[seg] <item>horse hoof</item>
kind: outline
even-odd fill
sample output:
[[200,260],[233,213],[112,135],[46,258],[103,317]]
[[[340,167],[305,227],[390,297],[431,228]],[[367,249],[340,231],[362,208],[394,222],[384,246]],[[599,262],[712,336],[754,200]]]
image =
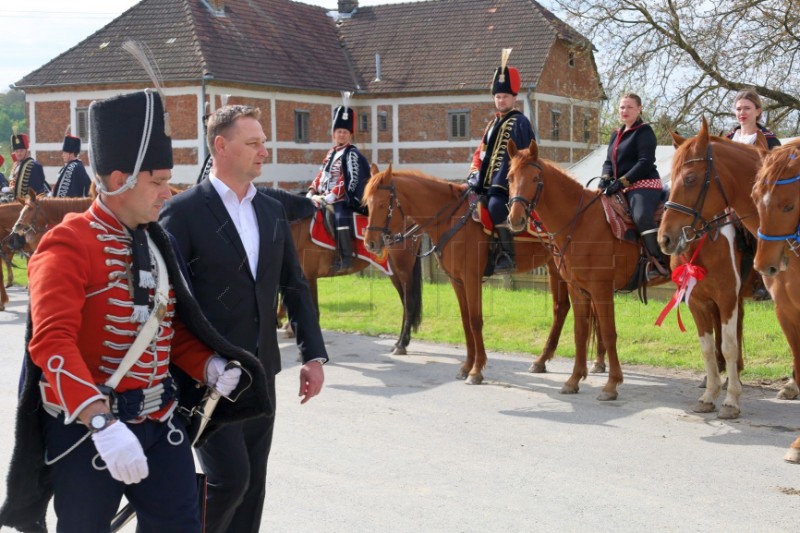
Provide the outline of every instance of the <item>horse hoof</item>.
[[407,355],[407,352],[405,347],[400,346],[396,346],[392,352],[392,355]]
[[800,464],[800,449],[796,448],[790,448],[784,457],[784,461],[795,464]]
[[612,401],[617,399],[618,395],[616,392],[612,393],[609,393],[605,391],[602,391],[600,395],[597,398],[598,401]]
[[729,420],[738,418],[740,414],[740,410],[736,407],[732,406],[723,405],[720,410],[718,414],[718,419],[722,419]]
[[715,404],[712,402],[707,402],[699,401],[693,406],[692,411],[696,413],[710,413],[715,411]]
[[468,372],[464,371],[465,370],[460,370],[456,376],[456,379],[463,380],[467,379],[468,375],[469,376]]
[[784,388],[779,391],[777,395],[777,399],[782,400],[793,400],[797,399],[798,395],[796,391],[791,388]]
[[477,385],[482,384],[484,378],[480,375],[469,375],[466,380],[465,383],[468,385]]
[[579,391],[579,387],[566,384],[564,384],[560,390],[561,395],[562,394],[577,394]]
[[704,376],[701,382],[698,386],[698,388],[705,389],[707,386],[707,376]]
[[605,373],[606,371],[606,365],[603,363],[599,363],[595,362],[592,366],[589,372],[594,374]]
[[530,366],[529,371],[529,373],[547,373],[546,363],[541,363],[535,362]]

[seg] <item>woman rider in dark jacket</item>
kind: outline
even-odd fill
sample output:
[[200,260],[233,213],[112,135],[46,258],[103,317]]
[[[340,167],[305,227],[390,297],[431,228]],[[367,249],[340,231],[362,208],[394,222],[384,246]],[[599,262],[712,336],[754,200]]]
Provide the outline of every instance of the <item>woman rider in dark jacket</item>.
[[[643,122],[641,116],[642,106],[640,96],[629,92],[621,97],[618,110],[622,125],[611,136],[606,160],[603,167],[599,188],[604,190],[606,195],[610,196],[621,191],[627,197],[633,221],[649,253],[663,264],[667,264],[657,243],[657,225],[654,219],[654,214],[662,195],[663,185],[655,164],[655,154],[657,143],[657,138],[650,125]],[[657,270],[651,271],[657,275]]]

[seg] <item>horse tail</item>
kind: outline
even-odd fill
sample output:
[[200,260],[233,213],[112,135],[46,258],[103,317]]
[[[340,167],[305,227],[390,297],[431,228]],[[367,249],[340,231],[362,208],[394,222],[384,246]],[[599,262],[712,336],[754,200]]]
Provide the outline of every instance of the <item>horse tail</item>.
[[422,320],[422,309],[423,305],[422,294],[422,258],[417,255],[415,261],[412,272],[411,290],[409,292],[409,299],[411,300],[408,304],[409,319],[413,332],[417,332],[419,326]]

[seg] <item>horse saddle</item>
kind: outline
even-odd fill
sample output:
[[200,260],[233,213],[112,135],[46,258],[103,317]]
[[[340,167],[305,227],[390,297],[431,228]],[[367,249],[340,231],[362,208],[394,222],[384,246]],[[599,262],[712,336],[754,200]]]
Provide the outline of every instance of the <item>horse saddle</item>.
[[[369,253],[364,245],[364,239],[368,222],[368,217],[359,213],[353,213],[353,226],[356,236],[354,243],[353,249],[358,258],[365,260],[388,275],[392,275],[392,271],[388,261],[388,253],[380,256]],[[333,222],[327,220],[326,209],[317,209],[312,219],[309,230],[312,242],[324,248],[334,250],[336,249],[336,241],[332,232]]]
[[[609,197],[604,194],[600,195],[601,201],[607,222],[611,228],[614,235],[617,239],[631,242],[638,243],[640,239],[635,225],[631,217],[629,205],[626,197],[620,192]],[[654,213],[654,221],[656,225],[660,224],[664,211],[664,202],[668,195],[665,190]]]
[[[529,223],[525,230],[515,235],[515,240],[519,240],[531,242],[550,242],[550,234],[535,212],[530,216]],[[472,220],[481,224],[485,233],[492,236],[497,237],[491,217],[488,210],[485,197],[479,197],[474,193],[470,193],[469,200],[470,204],[476,203],[476,208],[472,213]]]

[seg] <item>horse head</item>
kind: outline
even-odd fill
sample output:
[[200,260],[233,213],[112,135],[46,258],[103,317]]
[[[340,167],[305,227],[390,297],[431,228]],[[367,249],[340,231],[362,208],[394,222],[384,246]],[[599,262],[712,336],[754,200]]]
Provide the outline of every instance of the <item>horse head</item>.
[[800,143],[795,142],[775,149],[763,155],[761,167],[751,194],[759,213],[758,247],[753,266],[765,276],[773,276],[787,268],[789,259],[785,250],[791,250],[795,256],[800,256],[800,178]]
[[20,251],[27,244],[34,250],[35,250],[41,238],[48,228],[41,206],[41,202],[37,196],[33,191],[29,191],[29,196],[25,201],[11,232],[16,238],[12,239],[10,244],[13,251]]
[[364,237],[365,248],[371,253],[378,255],[383,251],[385,244],[384,239],[392,234],[393,226],[401,222],[393,217],[394,209],[397,205],[396,192],[394,187],[392,166],[390,163],[384,172],[379,171],[377,165],[371,164],[372,175],[364,191],[363,204],[368,208],[368,223]]
[[542,175],[543,170],[539,155],[537,143],[533,139],[527,149],[519,150],[513,140],[508,140],[509,168],[507,176],[509,186],[509,214],[507,220],[512,232],[519,232],[524,230],[532,213],[535,209],[541,196],[543,186]]
[[682,252],[690,242],[698,238],[710,228],[706,219],[720,212],[727,206],[723,194],[717,194],[717,187],[711,187],[712,175],[714,171],[711,144],[712,140],[705,117],[703,117],[700,130],[694,138],[685,139],[676,133],[670,132],[676,150],[672,160],[672,167],[669,199],[665,204],[666,209],[660,224],[658,242],[664,254],[676,254]]

